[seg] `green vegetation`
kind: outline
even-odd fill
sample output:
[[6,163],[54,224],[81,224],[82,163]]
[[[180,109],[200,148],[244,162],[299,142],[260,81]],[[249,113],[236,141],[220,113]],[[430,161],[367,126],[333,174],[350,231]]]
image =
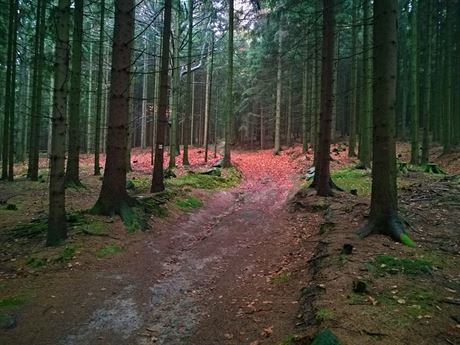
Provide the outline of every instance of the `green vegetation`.
[[127,181],[127,186],[126,186],[128,190],[133,190],[136,192],[144,192],[149,191],[151,185],[151,181],[149,178],[145,177],[132,177],[131,179]]
[[284,338],[283,339],[282,341],[277,344],[279,345],[293,345],[294,343],[294,336],[290,335],[289,335]]
[[25,300],[22,298],[18,296],[11,296],[13,297],[8,297],[1,299],[0,300],[0,308],[4,308],[7,309],[21,305],[25,303]]
[[98,250],[96,254],[98,258],[103,258],[110,255],[114,255],[120,253],[124,251],[124,248],[117,245],[106,245]]
[[203,206],[203,202],[199,199],[195,197],[191,196],[184,199],[177,199],[176,202],[176,206],[179,208],[184,211],[191,211],[199,208]]
[[18,238],[36,238],[44,236],[47,230],[47,219],[43,218],[33,220],[29,223],[23,224],[18,225],[9,232],[10,236],[15,239]]
[[275,277],[272,280],[273,285],[278,286],[286,284],[290,281],[292,277],[291,272],[282,272]]
[[120,215],[124,225],[129,233],[132,233],[144,228],[146,225],[146,221],[145,212],[143,208],[139,206],[132,207],[125,204],[120,207]]
[[72,260],[72,259],[75,255],[76,250],[76,246],[66,246],[63,250],[54,260],[55,262],[60,263],[66,263]]
[[332,172],[331,176],[335,184],[341,188],[347,191],[356,190],[358,195],[362,196],[366,196],[370,195],[371,191],[371,179],[369,173],[365,170],[361,170],[351,166],[343,168],[337,171]]
[[82,231],[86,234],[90,235],[99,236],[103,236],[107,235],[107,227],[105,223],[101,221],[97,220],[89,222],[87,224]]
[[316,311],[315,318],[318,321],[324,321],[333,319],[334,314],[332,310],[328,308],[321,308]]
[[326,328],[317,333],[314,340],[311,344],[312,345],[339,345],[341,344],[339,340],[330,330]]
[[27,265],[32,268],[39,268],[47,265],[47,260],[43,258],[37,257],[29,257],[26,262]]
[[14,211],[18,210],[17,205],[15,204],[8,204],[10,203],[7,204],[5,209],[8,210]]
[[190,173],[186,175],[173,179],[166,180],[167,185],[172,186],[180,187],[184,186],[188,186],[193,188],[210,190],[230,188],[238,185],[241,179],[241,174],[234,168],[229,168],[226,172],[226,176],[222,177],[219,176],[205,175],[197,173]]
[[430,274],[432,271],[432,266],[430,262],[425,260],[420,259],[400,258],[385,255],[381,255],[376,257],[372,263],[376,268],[379,271],[391,274],[395,274],[400,273],[412,275],[425,274]]

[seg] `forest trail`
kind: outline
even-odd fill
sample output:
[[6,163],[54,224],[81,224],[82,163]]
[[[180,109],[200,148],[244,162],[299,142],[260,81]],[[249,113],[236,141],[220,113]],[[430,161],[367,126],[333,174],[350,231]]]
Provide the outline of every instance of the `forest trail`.
[[[244,165],[239,166],[246,178],[239,187],[213,193],[198,212],[184,215],[167,229],[158,229],[131,246],[129,251],[112,259],[103,269],[56,273],[37,277],[29,283],[37,295],[29,306],[17,327],[7,334],[7,343],[22,344],[169,344],[275,344],[293,332],[299,312],[298,298],[307,278],[305,257],[309,249],[299,245],[294,231],[290,231],[285,204],[292,186],[293,170],[289,156],[281,155],[278,167],[254,174]],[[245,158],[237,155],[234,159],[243,163]],[[258,157],[262,163],[265,157]]]

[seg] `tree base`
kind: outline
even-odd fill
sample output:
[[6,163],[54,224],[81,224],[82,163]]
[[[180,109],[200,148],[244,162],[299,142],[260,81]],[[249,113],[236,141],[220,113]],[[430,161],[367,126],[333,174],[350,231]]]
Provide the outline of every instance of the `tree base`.
[[404,229],[404,226],[402,221],[398,215],[394,214],[389,216],[379,217],[376,219],[372,219],[362,228],[357,231],[357,235],[361,238],[367,237],[372,234],[381,234],[390,237],[395,241],[400,242],[410,247],[415,247],[415,243],[409,238]]

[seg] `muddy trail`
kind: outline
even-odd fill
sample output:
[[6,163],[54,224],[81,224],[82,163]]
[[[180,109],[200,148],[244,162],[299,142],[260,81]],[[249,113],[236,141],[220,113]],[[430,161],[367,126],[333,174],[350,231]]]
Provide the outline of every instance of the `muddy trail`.
[[1,334],[3,344],[168,344],[276,344],[302,325],[298,302],[300,291],[308,279],[306,260],[312,250],[300,245],[289,225],[289,216],[285,206],[292,187],[290,171],[286,171],[285,176],[271,176],[269,170],[265,175],[247,176],[239,187],[211,194],[203,207],[194,213],[184,215],[166,228],[155,228],[132,245],[127,252],[91,269],[56,272],[25,278],[20,283],[35,295],[19,312],[17,327]]

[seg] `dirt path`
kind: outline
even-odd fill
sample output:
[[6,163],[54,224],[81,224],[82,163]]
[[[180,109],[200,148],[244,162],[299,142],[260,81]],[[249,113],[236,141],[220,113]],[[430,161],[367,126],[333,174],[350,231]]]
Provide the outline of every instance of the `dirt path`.
[[[296,324],[300,325],[298,301],[300,290],[306,283],[307,278],[305,257],[309,249],[299,245],[295,232],[289,228],[288,215],[284,208],[291,184],[280,182],[279,176],[274,177],[268,172],[266,176],[248,179],[238,188],[213,194],[202,209],[195,213],[182,217],[174,226],[147,234],[127,252],[92,270],[52,273],[24,280],[34,295],[19,316],[17,327],[1,334],[6,344],[134,344],[275,344],[294,332]],[[290,177],[286,171],[285,182]]]

